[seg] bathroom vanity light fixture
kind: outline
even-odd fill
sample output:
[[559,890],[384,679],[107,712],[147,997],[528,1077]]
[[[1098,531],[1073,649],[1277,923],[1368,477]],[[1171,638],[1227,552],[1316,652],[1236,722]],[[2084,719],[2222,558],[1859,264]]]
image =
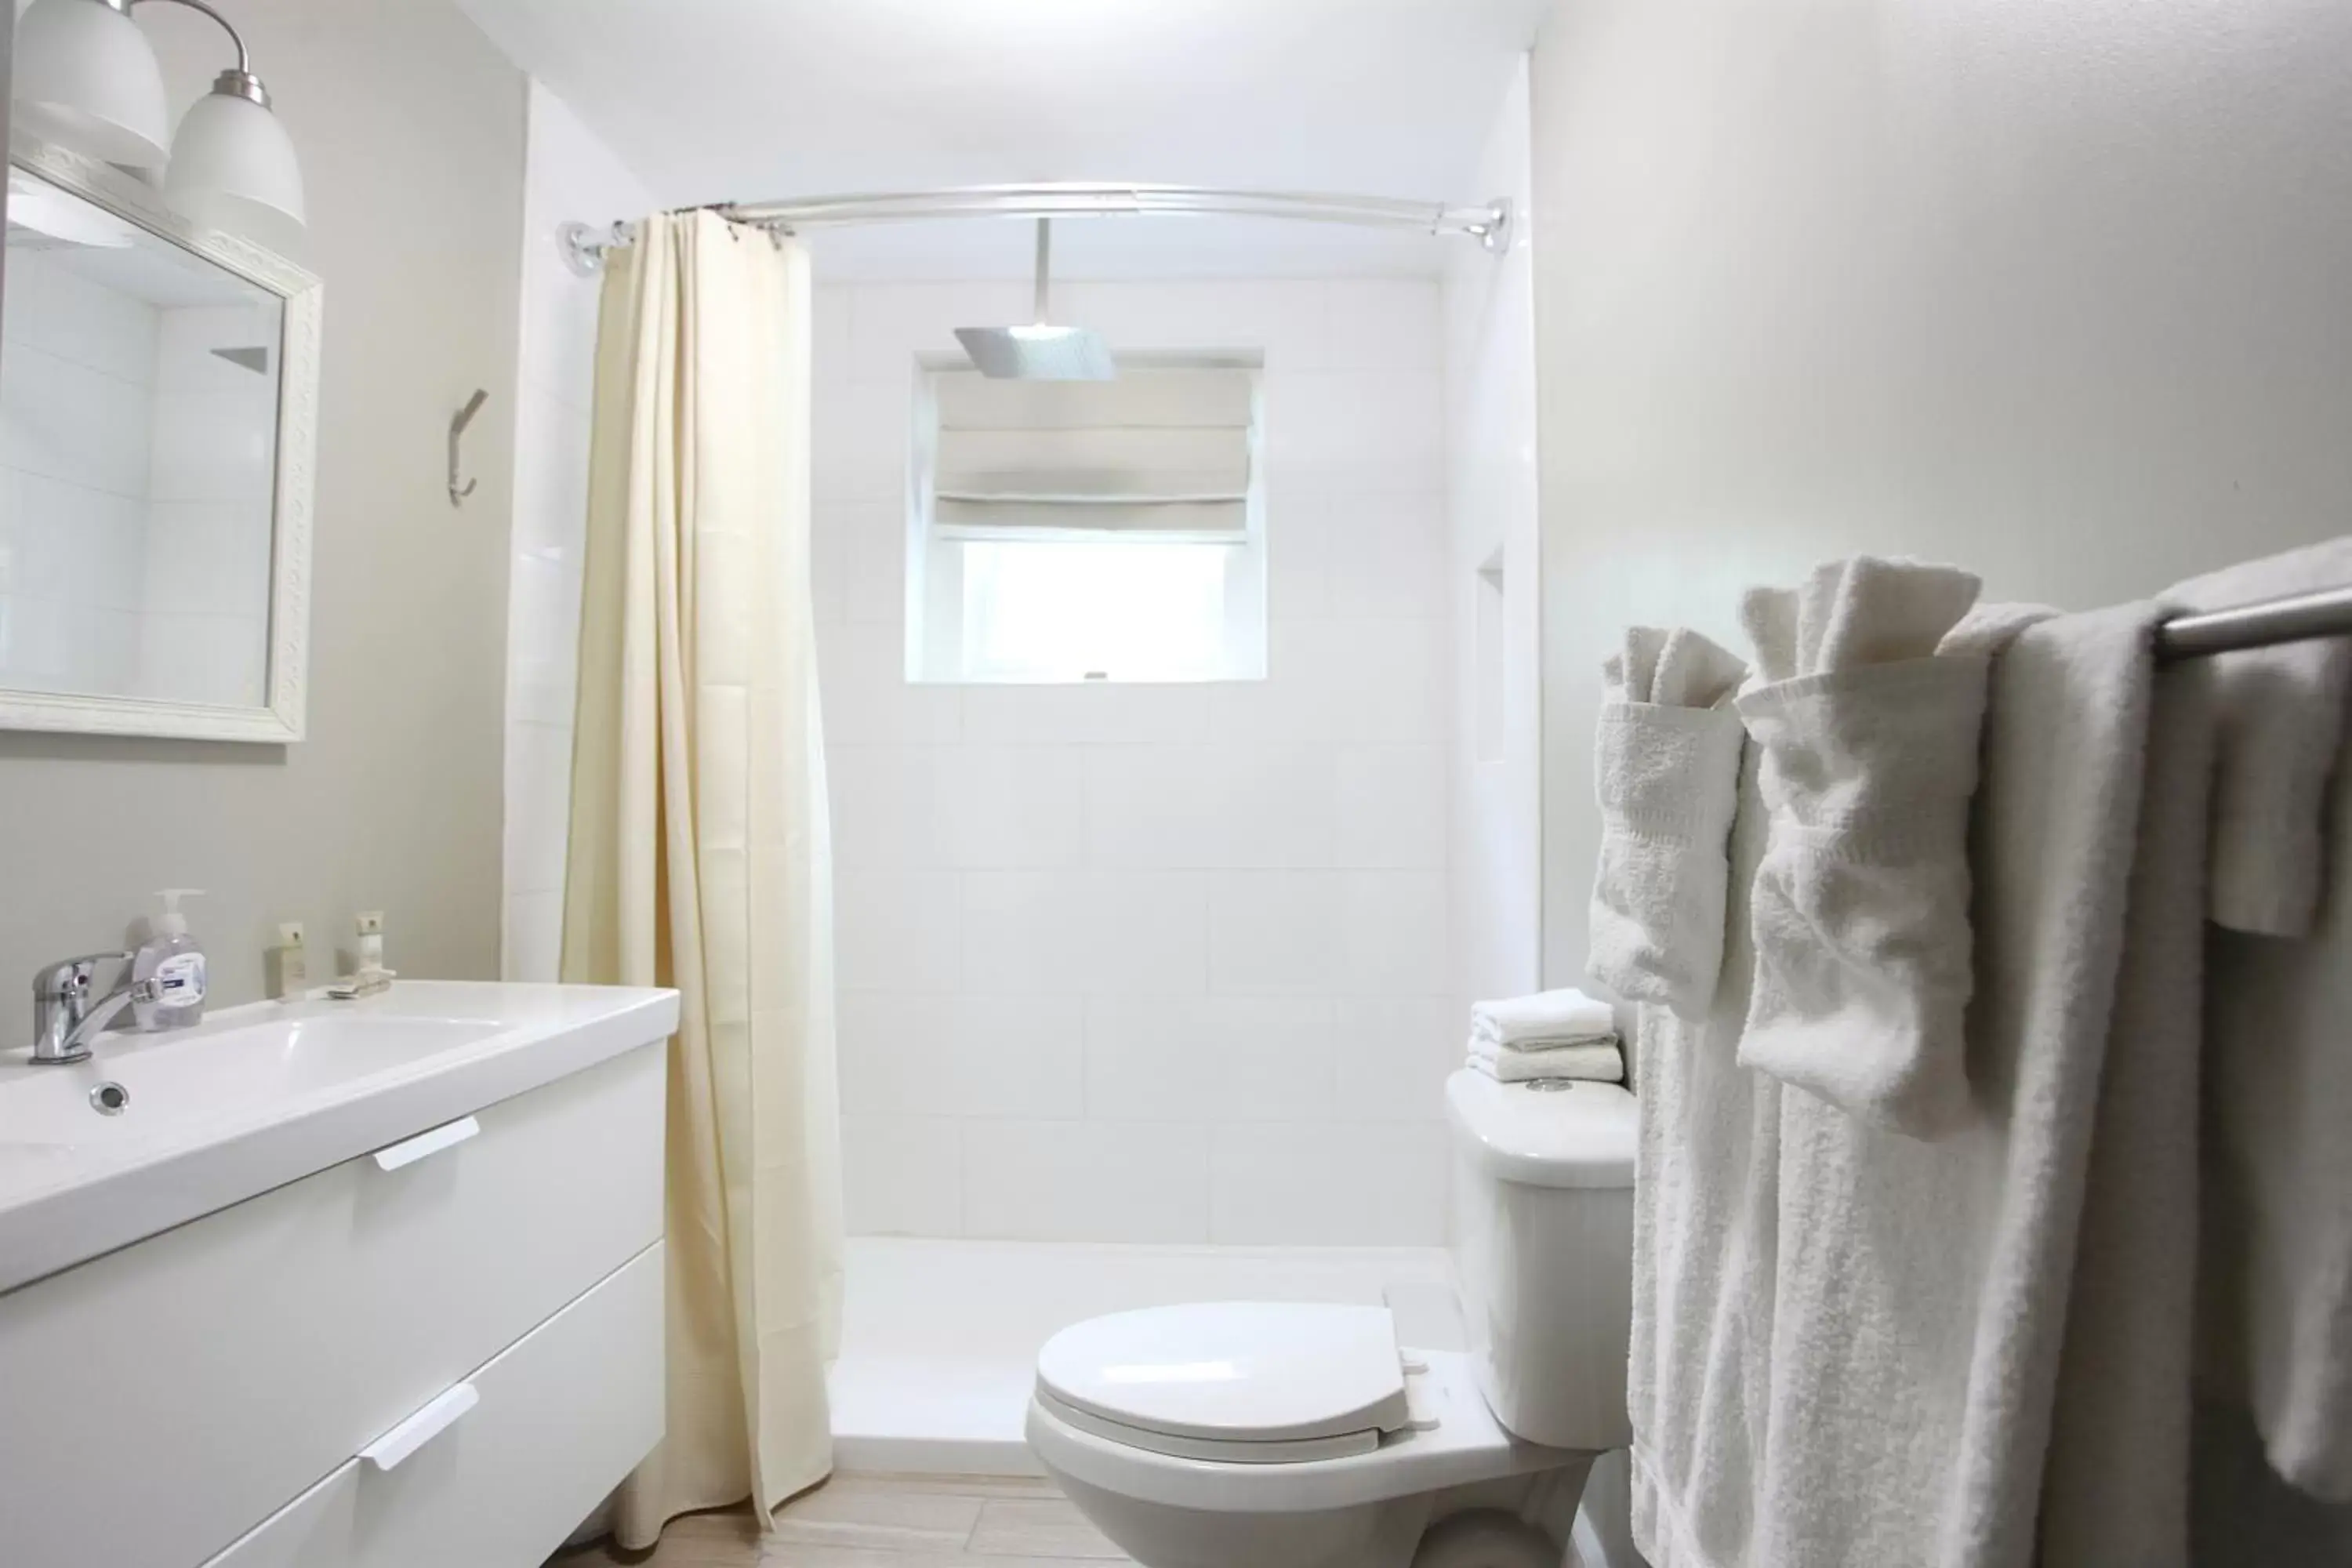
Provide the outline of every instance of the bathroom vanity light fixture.
[[[205,0],[37,0],[16,23],[12,121],[28,133],[89,157],[137,169],[165,169],[164,193],[172,206],[198,224],[268,238],[287,225],[298,229],[307,221],[304,194],[296,151],[235,26]],[[218,75],[210,92],[192,106],[167,143],[167,104],[160,68],[151,45],[131,20],[133,5],[160,3],[183,5],[210,17],[227,32],[237,51],[237,64]]]

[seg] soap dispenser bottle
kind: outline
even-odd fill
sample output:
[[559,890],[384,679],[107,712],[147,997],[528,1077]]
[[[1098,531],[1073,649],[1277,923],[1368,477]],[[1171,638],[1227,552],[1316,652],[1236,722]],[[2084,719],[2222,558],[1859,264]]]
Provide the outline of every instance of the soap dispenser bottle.
[[141,1028],[150,1031],[187,1027],[202,1020],[207,986],[206,962],[203,950],[190,932],[179,901],[185,897],[201,896],[202,889],[174,889],[158,891],[163,910],[150,919],[151,937],[134,955],[131,977],[134,983],[152,980],[161,994],[157,1001],[133,1004]]

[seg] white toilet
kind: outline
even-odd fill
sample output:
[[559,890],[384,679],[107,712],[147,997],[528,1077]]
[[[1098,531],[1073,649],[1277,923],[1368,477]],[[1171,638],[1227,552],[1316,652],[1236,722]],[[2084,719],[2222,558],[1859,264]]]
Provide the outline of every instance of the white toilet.
[[1625,1405],[1635,1103],[1619,1087],[1587,1083],[1554,1091],[1503,1085],[1467,1070],[1448,1080],[1447,1101],[1455,1147],[1455,1258],[1470,1346],[1466,1352],[1401,1347],[1388,1309],[1353,1305],[1214,1303],[1167,1307],[1098,1318],[1066,1329],[1042,1350],[1026,1428],[1028,1443],[1066,1494],[1106,1535],[1148,1568],[1559,1568],[1591,1459],[1629,1441]]

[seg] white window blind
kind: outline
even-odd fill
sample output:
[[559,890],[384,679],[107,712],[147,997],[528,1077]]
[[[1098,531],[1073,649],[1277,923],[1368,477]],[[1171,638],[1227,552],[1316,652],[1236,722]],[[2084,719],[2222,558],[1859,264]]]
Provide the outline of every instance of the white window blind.
[[1263,456],[1268,414],[1259,351],[1239,349],[1179,353],[1122,352],[1117,380],[1076,383],[989,381],[959,355],[925,357],[912,413],[907,595],[908,679],[941,682],[1024,683],[1229,681],[1265,678],[1268,516]]
[[1243,368],[1135,368],[1107,383],[992,381],[974,373],[944,373],[937,378],[938,432],[933,486],[933,525],[946,536],[971,538],[1107,533],[1239,542],[1246,534],[1255,453],[1255,372]]

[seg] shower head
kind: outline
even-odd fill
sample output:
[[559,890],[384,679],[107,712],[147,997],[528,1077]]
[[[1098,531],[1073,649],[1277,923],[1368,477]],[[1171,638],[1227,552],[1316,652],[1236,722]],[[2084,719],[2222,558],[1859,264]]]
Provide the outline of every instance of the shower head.
[[989,378],[1055,381],[1100,381],[1117,378],[1117,365],[1104,339],[1088,329],[1049,324],[1051,231],[1048,218],[1037,223],[1034,323],[1024,326],[957,329],[955,334],[975,366]]
[[995,379],[1064,381],[1108,381],[1117,377],[1117,369],[1107,345],[1097,334],[1087,329],[1038,323],[1025,326],[957,329],[955,334],[976,368],[985,376]]

